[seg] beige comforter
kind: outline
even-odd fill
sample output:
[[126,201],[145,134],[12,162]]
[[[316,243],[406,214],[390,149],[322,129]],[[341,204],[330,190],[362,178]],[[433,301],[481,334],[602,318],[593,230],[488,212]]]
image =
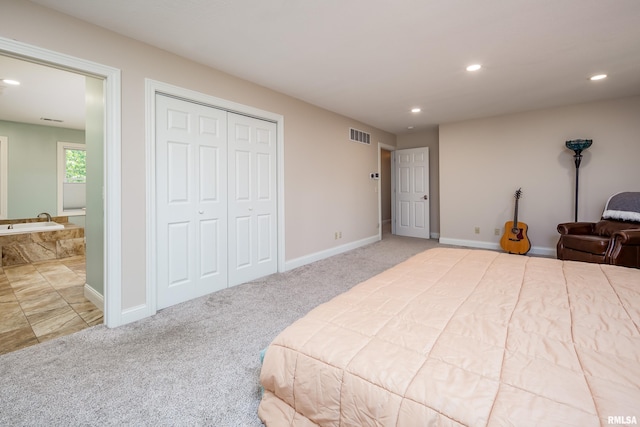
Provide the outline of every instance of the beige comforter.
[[260,379],[265,391],[259,409],[259,417],[268,426],[514,426],[592,426],[640,422],[640,270],[620,267],[505,254],[490,251],[455,249],[430,249],[360,284],[349,291],[320,306],[282,332],[267,349]]

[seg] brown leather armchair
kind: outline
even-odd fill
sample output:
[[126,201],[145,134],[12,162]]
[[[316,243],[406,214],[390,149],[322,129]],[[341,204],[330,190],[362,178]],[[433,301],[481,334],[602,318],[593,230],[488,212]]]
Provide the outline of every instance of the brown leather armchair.
[[557,244],[557,258],[563,260],[571,260],[605,264],[609,264],[640,268],[640,222],[633,222],[604,219],[596,223],[590,222],[576,222],[559,224],[557,228],[560,234],[560,238]]
[[611,196],[607,202],[601,219],[598,223],[588,222],[576,222],[559,224],[557,229],[561,236],[557,244],[557,258],[563,260],[573,260],[640,268],[640,192],[620,192]]

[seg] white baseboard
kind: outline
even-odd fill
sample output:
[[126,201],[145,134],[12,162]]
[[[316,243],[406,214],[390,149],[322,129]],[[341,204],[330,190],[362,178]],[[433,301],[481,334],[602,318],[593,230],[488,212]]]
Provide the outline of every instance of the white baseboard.
[[120,317],[119,326],[138,321],[156,314],[156,313],[151,310],[147,304],[143,304],[136,306],[123,310]]
[[[295,268],[336,255],[376,242],[380,240],[380,235],[370,237],[332,248],[294,259],[285,262],[285,267],[284,271],[288,271]],[[440,233],[430,233],[430,238],[435,239],[440,239]]]
[[[137,321],[150,316],[153,314],[146,304],[142,304],[122,311],[118,321],[110,327],[115,327],[120,326]],[[104,312],[104,297],[89,285],[85,283],[84,288],[84,296],[98,308]]]
[[98,308],[104,313],[104,297],[94,289],[85,282],[84,289],[84,297],[90,301]]
[[540,247],[536,246],[532,246],[530,253],[536,255],[546,256],[556,258],[557,255],[556,248]]
[[[444,244],[467,247],[494,250],[502,250],[500,244],[495,242],[489,242],[469,240],[446,238],[440,238],[438,243]],[[554,257],[556,256],[556,248],[549,248],[532,246],[528,254],[535,255]]]
[[378,235],[356,241],[318,252],[291,260],[285,262],[285,272],[295,268],[336,255],[373,243],[380,240]]

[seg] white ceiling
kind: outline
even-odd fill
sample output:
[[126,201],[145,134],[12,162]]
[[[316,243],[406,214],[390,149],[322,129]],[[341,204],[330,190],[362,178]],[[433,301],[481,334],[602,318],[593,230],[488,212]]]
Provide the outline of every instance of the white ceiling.
[[[640,94],[640,1],[634,0],[306,0],[122,0],[97,1],[75,0],[32,0],[37,3],[120,33],[393,133],[405,133],[410,125],[417,130],[444,123],[508,113]],[[476,73],[465,72],[465,66],[480,62],[484,67]],[[610,77],[593,83],[587,79],[598,72]],[[410,114],[411,107],[422,107],[422,113]]]
[[[85,76],[21,60],[0,55],[0,120],[19,122],[75,129],[85,129]],[[1,80],[7,78],[14,79],[20,81],[20,86],[5,85]]]

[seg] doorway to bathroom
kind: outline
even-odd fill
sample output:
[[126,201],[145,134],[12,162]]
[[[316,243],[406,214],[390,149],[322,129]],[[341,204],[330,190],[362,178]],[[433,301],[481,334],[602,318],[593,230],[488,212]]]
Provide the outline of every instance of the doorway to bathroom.
[[[0,55],[0,68],[19,84],[0,83],[0,133],[7,159],[1,163],[3,180],[1,188],[3,205],[1,222],[12,228],[15,223],[37,221],[38,214],[65,225],[64,230],[2,236],[2,262],[0,272],[0,354],[66,335],[103,322],[104,292],[104,218],[102,197],[104,164],[104,79],[57,68],[18,57]],[[65,199],[65,186],[58,187],[58,146],[60,142],[81,144],[89,155],[82,162],[86,172],[88,191],[75,213],[60,211],[58,200]]]

